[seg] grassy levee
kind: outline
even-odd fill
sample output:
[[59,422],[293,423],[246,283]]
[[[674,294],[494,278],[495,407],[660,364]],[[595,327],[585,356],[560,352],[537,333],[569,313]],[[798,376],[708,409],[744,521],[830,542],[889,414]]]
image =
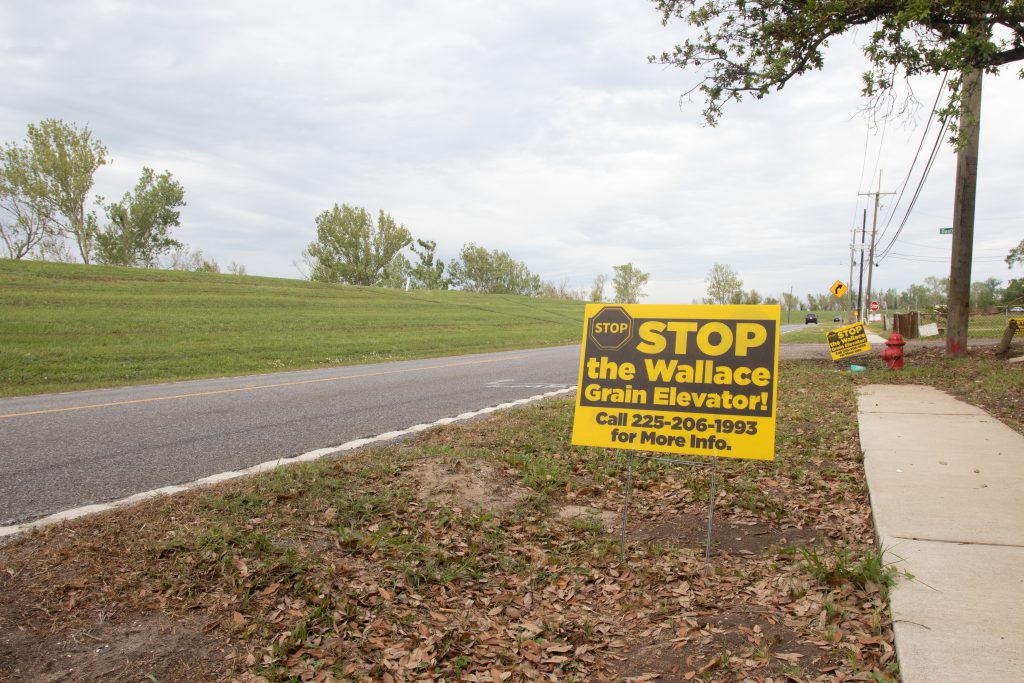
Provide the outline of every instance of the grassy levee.
[[460,292],[412,291],[321,284],[288,279],[0,260],[0,397],[207,377],[258,373],[554,345],[580,342],[584,304],[550,299]]

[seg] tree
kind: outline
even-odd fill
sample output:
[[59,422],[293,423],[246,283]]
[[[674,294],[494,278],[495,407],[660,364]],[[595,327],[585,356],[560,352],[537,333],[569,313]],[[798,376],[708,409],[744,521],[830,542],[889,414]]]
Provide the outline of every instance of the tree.
[[983,72],[996,73],[1002,65],[1024,59],[1024,3],[1019,0],[909,0],[788,2],[779,0],[655,0],[665,25],[673,18],[682,19],[700,30],[700,35],[650,60],[682,67],[709,68],[710,73],[693,88],[705,96],[704,117],[709,124],[716,125],[725,104],[749,95],[759,100],[773,90],[780,90],[793,77],[824,67],[823,51],[829,39],[864,26],[871,27],[863,51],[870,65],[863,77],[863,93],[877,106],[883,98],[893,98],[897,80],[921,74],[950,73],[947,100],[937,113],[951,123],[957,148],[957,170],[955,183],[946,354],[955,357],[966,354],[968,313],[973,243],[982,78]]
[[783,292],[782,297],[782,307],[789,311],[796,310],[800,310],[802,305],[800,297],[794,295],[788,292]]
[[49,217],[62,232],[74,238],[83,262],[89,264],[98,228],[95,214],[85,209],[88,195],[92,188],[95,171],[108,162],[106,147],[98,140],[94,140],[88,127],[81,128],[56,119],[46,119],[37,124],[28,124],[27,142],[31,157],[31,171],[45,200]]
[[110,222],[106,229],[97,235],[95,252],[97,261],[112,265],[156,267],[158,257],[182,244],[169,236],[170,229],[180,225],[180,213],[177,209],[185,205],[183,188],[168,170],[158,176],[151,168],[144,167],[141,176],[132,193],[126,193],[119,202],[112,202],[104,207]]
[[[807,306],[808,310],[824,311],[833,310],[840,310],[842,306],[840,300],[835,297],[830,291],[819,294],[808,293],[807,297]],[[886,297],[881,297],[884,301]]]
[[538,295],[543,290],[540,277],[532,273],[524,263],[514,260],[507,252],[495,250],[489,252],[484,248],[469,242],[461,250],[458,259],[452,262],[450,268],[451,283],[456,288],[472,292],[503,294]]
[[655,0],[665,26],[674,19],[682,20],[700,32],[669,51],[648,58],[653,62],[685,68],[707,68],[708,72],[690,92],[699,91],[705,98],[704,120],[716,126],[727,103],[748,96],[758,99],[783,88],[792,78],[824,67],[824,51],[830,39],[866,26],[867,44],[862,48],[870,66],[863,76],[863,95],[876,99],[892,95],[899,77],[950,72],[958,75],[949,81],[949,95],[942,113],[951,119],[960,112],[961,73],[979,68],[995,73],[1000,66],[1024,58],[1024,4],[1016,0],[974,0],[970,2],[950,2],[946,0],[884,0],[876,2],[853,2],[849,0],[822,0],[818,2],[785,2],[777,0]]
[[615,301],[619,303],[632,304],[638,303],[640,299],[645,297],[643,289],[649,281],[650,273],[645,273],[631,263],[614,266],[612,284],[614,292]]
[[20,259],[30,255],[38,248],[42,248],[47,241],[52,241],[54,236],[54,226],[45,203],[44,188],[31,171],[30,153],[25,149],[7,143],[0,153],[0,239],[3,243],[7,258]]
[[373,286],[381,284],[388,275],[387,270],[401,250],[410,245],[412,241],[411,233],[403,226],[398,226],[391,216],[380,210],[376,225],[366,209],[334,204],[332,209],[321,213],[315,220],[317,231],[317,240],[309,244],[305,253],[312,265],[310,279],[315,281]]
[[412,280],[412,286],[422,289],[435,290],[443,290],[448,288],[449,284],[444,275],[445,264],[441,259],[435,259],[436,241],[417,239],[411,248],[419,261],[409,269]]
[[391,261],[384,268],[375,286],[397,289],[404,289],[407,283],[411,277],[412,265],[403,253],[397,253]]
[[989,278],[984,281],[972,283],[971,290],[971,307],[977,309],[982,309],[995,306],[1000,299],[1002,294],[1001,281],[995,278]]
[[[1011,279],[1002,293],[1002,302],[1007,305],[1018,305],[1024,302],[1024,275],[1023,277]],[[1012,269],[1015,264],[1024,264],[1024,240],[1022,240],[1019,245],[1010,250],[1006,258],[1007,266]]]
[[934,276],[929,276],[924,278],[924,284],[933,299],[941,301],[947,298],[949,286],[949,278],[941,278]]
[[598,274],[594,279],[588,298],[589,301],[596,303],[600,303],[604,301],[604,291],[607,280],[607,276],[604,274]]
[[553,281],[546,281],[541,284],[541,290],[540,295],[549,298],[574,301],[581,301],[585,299],[587,293],[583,290],[578,290],[571,287],[570,280],[567,276],[557,283]]
[[[201,250],[192,250],[183,245],[177,247],[167,255],[167,259],[164,265],[165,269],[198,272],[220,273],[220,266],[214,258],[206,259]],[[242,272],[231,270],[232,274],[244,274],[244,266],[241,266]]]
[[704,299],[704,303],[719,304],[739,303],[735,299],[743,295],[743,282],[738,275],[730,266],[715,262],[704,280],[707,285],[707,295]]
[[930,309],[945,299],[945,293],[944,291],[937,295],[933,291],[931,287],[920,284],[910,285],[904,293],[904,296],[908,302],[908,306],[916,310]]
[[890,288],[880,293],[880,300],[886,302],[888,308],[897,309],[901,309],[906,307],[905,298],[893,288]]
[[1011,249],[1006,258],[1005,261],[1010,269],[1017,263],[1024,264],[1024,239],[1017,246]]
[[1002,304],[1009,306],[1018,306],[1024,304],[1024,277],[1011,279],[1002,293]]

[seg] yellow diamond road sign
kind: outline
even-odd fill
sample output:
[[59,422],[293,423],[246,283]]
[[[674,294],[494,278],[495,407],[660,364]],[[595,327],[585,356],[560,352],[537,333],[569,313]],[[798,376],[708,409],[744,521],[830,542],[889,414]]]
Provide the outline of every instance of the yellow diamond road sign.
[[845,295],[848,290],[847,285],[838,279],[830,288],[830,290],[836,298],[840,298]]

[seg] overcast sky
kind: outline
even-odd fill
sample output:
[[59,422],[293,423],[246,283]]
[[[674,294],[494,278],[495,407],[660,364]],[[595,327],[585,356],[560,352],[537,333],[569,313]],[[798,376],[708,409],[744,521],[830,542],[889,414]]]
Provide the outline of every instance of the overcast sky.
[[[335,203],[385,210],[417,237],[434,240],[446,261],[468,242],[507,251],[545,279],[582,288],[617,264],[631,262],[651,274],[648,303],[689,303],[705,294],[705,276],[714,262],[726,263],[763,295],[820,293],[849,276],[850,235],[882,170],[881,191],[897,191],[908,171],[939,82],[926,78],[913,84],[923,106],[915,118],[868,129],[859,92],[863,63],[855,34],[834,43],[827,54],[825,71],[800,78],[766,99],[730,106],[718,128],[702,126],[702,102],[679,102],[697,75],[647,63],[647,56],[670,48],[684,37],[684,25],[662,26],[652,3],[643,0],[359,2],[159,2],[34,0],[0,5],[0,52],[5,74],[0,106],[0,141],[22,141],[28,123],[51,117],[88,126],[109,149],[113,164],[98,170],[95,190],[112,199],[133,187],[143,166],[171,171],[187,190],[178,238],[222,263],[239,262],[253,275],[302,277],[295,263],[315,235],[314,217]],[[984,85],[974,280],[1012,277],[1002,258],[1024,237],[1020,162],[1024,129],[1019,123],[1023,86],[1010,68]],[[950,239],[938,230],[951,224],[954,156],[948,144],[942,147],[927,184],[895,247],[875,272],[876,285],[902,289],[929,276],[947,277]],[[902,216],[902,207],[880,245],[885,247]],[[916,172],[903,203],[916,187]]]

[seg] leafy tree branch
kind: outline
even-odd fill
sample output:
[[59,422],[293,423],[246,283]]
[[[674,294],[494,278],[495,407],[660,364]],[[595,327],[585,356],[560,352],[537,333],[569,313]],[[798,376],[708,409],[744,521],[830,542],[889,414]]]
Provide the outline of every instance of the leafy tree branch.
[[[824,51],[831,39],[862,27],[869,29],[867,44],[862,48],[870,66],[863,76],[863,94],[870,99],[892,91],[898,79],[922,74],[959,73],[977,68],[993,73],[1006,64],[1024,59],[1024,1],[988,0],[819,0],[811,3],[798,0],[654,0],[664,25],[679,20],[696,30],[696,35],[650,59],[654,63],[701,70],[706,74],[687,94],[699,92],[705,99],[704,119],[712,126],[719,122],[725,106],[746,96],[758,99],[783,88],[793,77],[824,68]],[[955,118],[960,109],[960,78],[951,78],[943,115]]]

